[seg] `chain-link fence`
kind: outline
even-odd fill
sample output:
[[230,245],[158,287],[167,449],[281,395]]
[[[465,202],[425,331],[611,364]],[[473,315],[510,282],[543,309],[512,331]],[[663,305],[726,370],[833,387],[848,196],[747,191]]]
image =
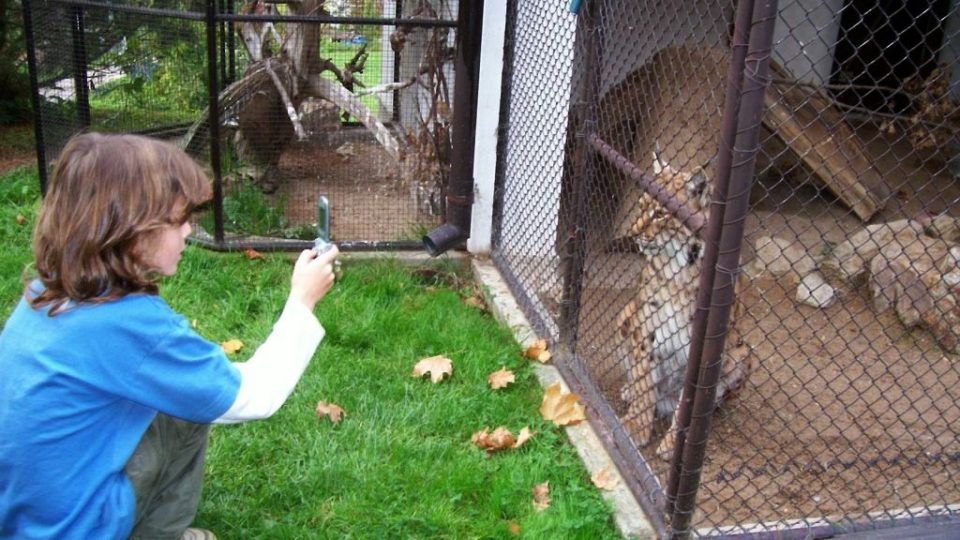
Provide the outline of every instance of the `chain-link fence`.
[[509,1],[504,106],[499,155],[494,259],[533,324],[553,345],[559,368],[587,403],[593,421],[639,500],[662,535],[819,538],[856,530],[960,519],[960,206],[960,111],[960,5],[954,1],[881,3],[841,0],[646,2],[521,2]]
[[211,0],[184,0],[105,2],[58,0],[24,0],[37,120],[38,151],[42,178],[68,137],[82,130],[141,134],[173,140],[210,167],[216,182],[214,208],[197,222],[195,240],[217,248],[298,248],[317,236],[319,200],[328,199],[332,239],[345,248],[419,247],[422,234],[440,222],[451,161],[452,103],[459,3],[455,0],[309,0],[294,2]]

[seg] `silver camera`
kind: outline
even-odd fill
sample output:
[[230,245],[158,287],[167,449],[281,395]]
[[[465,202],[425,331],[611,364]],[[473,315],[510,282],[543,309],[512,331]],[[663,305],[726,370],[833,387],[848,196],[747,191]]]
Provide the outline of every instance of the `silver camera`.
[[331,249],[334,245],[330,240],[330,225],[329,202],[326,196],[320,196],[318,203],[318,236],[314,241],[313,249],[317,251],[318,255],[322,254]]

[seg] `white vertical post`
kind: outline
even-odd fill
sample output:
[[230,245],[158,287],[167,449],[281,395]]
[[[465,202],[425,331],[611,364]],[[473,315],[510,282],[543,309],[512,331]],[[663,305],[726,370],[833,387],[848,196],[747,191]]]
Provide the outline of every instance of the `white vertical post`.
[[494,188],[497,158],[497,136],[499,117],[504,52],[503,48],[506,26],[506,1],[486,1],[484,5],[480,67],[479,71],[474,162],[474,200],[472,208],[470,237],[467,242],[468,251],[476,255],[489,253],[491,249]]

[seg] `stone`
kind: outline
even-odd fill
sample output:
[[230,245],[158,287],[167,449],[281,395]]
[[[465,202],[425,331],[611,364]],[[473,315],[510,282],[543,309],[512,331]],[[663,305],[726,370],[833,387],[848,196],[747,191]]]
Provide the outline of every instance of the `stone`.
[[761,236],[755,243],[755,258],[752,264],[753,271],[758,274],[766,273],[776,277],[789,275],[797,279],[806,275],[816,268],[816,261],[798,244],[792,241],[777,237]]
[[882,249],[892,244],[896,238],[898,242],[912,243],[913,239],[923,234],[922,224],[912,220],[903,219],[887,223],[870,225],[834,247],[830,254],[821,261],[820,268],[824,275],[832,284],[843,287],[855,287],[865,279],[868,264]]
[[828,284],[822,275],[818,272],[812,272],[802,278],[798,286],[797,291],[796,298],[798,302],[818,308],[824,308],[832,304],[836,297],[836,292],[834,288]]

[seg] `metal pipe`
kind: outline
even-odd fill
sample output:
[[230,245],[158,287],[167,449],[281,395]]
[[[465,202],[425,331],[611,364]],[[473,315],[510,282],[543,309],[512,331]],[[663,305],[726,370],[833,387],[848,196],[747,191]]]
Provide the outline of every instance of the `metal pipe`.
[[24,27],[29,76],[31,89],[31,101],[33,112],[35,144],[38,167],[38,172],[41,194],[45,196],[47,184],[47,171],[40,96],[35,48],[36,44],[33,31],[32,0],[23,0],[22,4]]
[[210,163],[213,175],[213,193],[214,237],[216,242],[223,243],[224,239],[223,206],[223,193],[220,148],[220,127],[219,86],[217,82],[218,69],[217,60],[217,0],[207,0],[206,9],[206,27],[208,74],[207,88],[208,92],[208,111],[209,109],[208,129],[210,152]]
[[457,48],[454,64],[456,77],[453,102],[453,115],[451,161],[450,175],[445,198],[446,206],[445,223],[424,236],[422,241],[430,256],[437,256],[465,241],[469,237],[474,185],[473,173],[480,51],[480,42],[482,34],[483,0],[459,1],[458,13]]
[[764,105],[764,95],[769,82],[769,59],[772,49],[773,33],[777,10],[777,0],[757,0],[754,4],[749,48],[745,62],[741,105],[738,116],[738,127],[733,148],[730,193],[724,213],[710,308],[705,333],[701,366],[689,429],[682,453],[682,461],[671,523],[674,530],[674,538],[688,538],[698,490],[712,415],[715,406],[716,388],[721,369],[723,349],[728,327],[730,313],[735,295],[735,285],[753,176]]
[[702,235],[706,219],[703,213],[694,209],[686,203],[677,198],[649,175],[594,133],[589,133],[586,138],[590,145],[609,162],[635,182],[645,192],[666,208],[690,230],[696,236]]
[[677,430],[667,487],[667,513],[672,514],[680,474],[682,454],[701,365],[701,359],[715,273],[723,214],[728,194],[734,141],[737,129],[737,120],[742,88],[741,80],[749,43],[750,24],[753,14],[754,0],[741,0],[737,6],[733,35],[731,39],[731,59],[728,68],[728,77],[721,123],[720,137],[714,171],[712,201],[706,230],[703,235],[705,242],[696,302],[696,309],[691,329],[690,346],[685,374],[685,381],[677,411]]

